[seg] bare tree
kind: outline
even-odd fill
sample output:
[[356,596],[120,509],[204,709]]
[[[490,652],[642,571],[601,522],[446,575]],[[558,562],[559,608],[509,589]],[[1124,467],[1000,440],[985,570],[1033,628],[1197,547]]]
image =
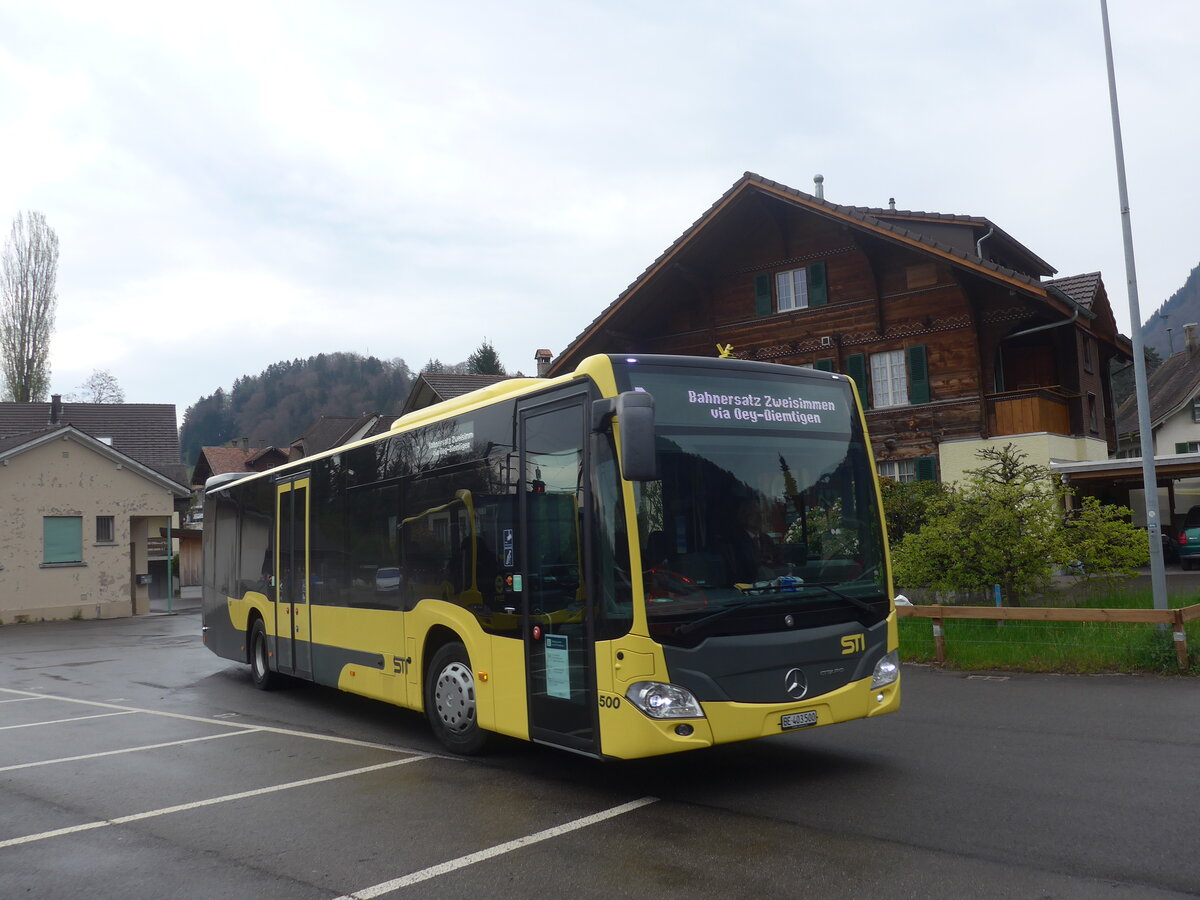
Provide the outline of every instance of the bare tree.
[[48,226],[41,212],[18,213],[3,252],[3,277],[0,304],[0,354],[2,358],[4,386],[9,397],[18,402],[45,401],[48,392],[50,379],[48,356],[50,340],[54,325],[57,299],[56,279],[59,250],[57,234]]
[[91,376],[80,385],[77,394],[72,395],[71,400],[75,402],[104,403],[125,403],[125,395],[115,376],[106,370],[94,370]]

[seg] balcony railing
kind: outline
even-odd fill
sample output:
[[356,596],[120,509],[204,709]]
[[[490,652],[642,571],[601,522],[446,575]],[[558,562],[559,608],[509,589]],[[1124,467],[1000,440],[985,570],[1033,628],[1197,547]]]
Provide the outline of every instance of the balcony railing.
[[1082,433],[1083,415],[1080,395],[1065,393],[1056,387],[1038,387],[987,395],[989,431],[993,435],[1008,435],[1043,432],[1067,435]]

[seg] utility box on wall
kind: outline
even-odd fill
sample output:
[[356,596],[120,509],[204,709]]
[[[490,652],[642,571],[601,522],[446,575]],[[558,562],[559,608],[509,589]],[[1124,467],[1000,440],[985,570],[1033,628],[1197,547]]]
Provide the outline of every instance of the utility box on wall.
[[152,584],[153,579],[150,574],[136,574],[136,582],[138,586],[147,586]]

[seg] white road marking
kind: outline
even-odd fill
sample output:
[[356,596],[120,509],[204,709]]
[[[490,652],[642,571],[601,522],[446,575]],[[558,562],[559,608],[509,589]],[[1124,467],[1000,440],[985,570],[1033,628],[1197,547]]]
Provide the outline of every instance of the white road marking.
[[446,862],[336,898],[336,900],[369,900],[420,882],[446,874],[476,863],[480,862],[580,829],[635,810],[656,802],[659,798],[648,796],[594,814]]
[[44,721],[0,726],[0,730],[7,730],[68,723],[108,717],[127,715],[133,714],[141,711],[135,710],[124,710],[122,711]]
[[[157,716],[205,724],[217,725],[228,728],[247,729],[247,724],[228,721],[212,717],[202,717],[143,708],[124,706],[109,702],[83,700],[59,695],[44,694],[5,688],[0,688],[0,693],[20,694],[25,695],[22,699],[46,699]],[[461,757],[430,753],[409,748],[342,737],[268,726],[256,725],[256,729],[270,733],[318,740],[392,752],[410,753],[452,761],[462,761]]]
[[39,699],[41,699],[37,697],[18,697],[16,698],[0,700],[0,704],[9,703],[21,702]]
[[157,817],[254,797],[276,792],[328,782],[432,758],[428,756],[413,756],[407,758],[282,784],[265,787],[120,817],[77,825],[0,841],[0,849],[110,826],[130,823]]
[[68,762],[73,762],[103,757],[180,745],[235,736],[257,732],[259,729],[251,727],[240,731],[232,731],[218,734],[159,743],[92,753],[88,754],[4,766],[0,766],[0,773],[16,770]]

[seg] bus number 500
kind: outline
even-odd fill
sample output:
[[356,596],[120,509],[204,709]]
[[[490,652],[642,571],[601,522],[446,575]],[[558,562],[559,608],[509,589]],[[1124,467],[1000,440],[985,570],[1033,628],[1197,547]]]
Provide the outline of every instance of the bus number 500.
[[618,696],[601,694],[599,697],[599,706],[602,708],[607,708],[616,709],[620,707],[621,703],[621,698]]

